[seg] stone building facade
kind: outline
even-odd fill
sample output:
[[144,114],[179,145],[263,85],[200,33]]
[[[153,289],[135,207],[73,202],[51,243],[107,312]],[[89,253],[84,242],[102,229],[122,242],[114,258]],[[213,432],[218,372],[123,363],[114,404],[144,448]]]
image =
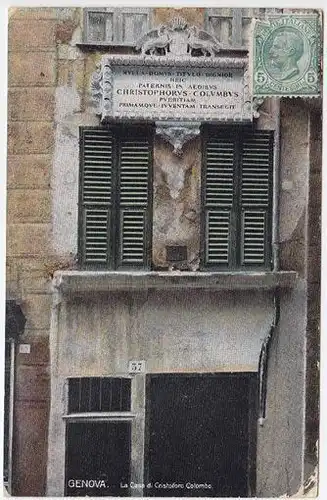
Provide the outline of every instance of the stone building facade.
[[[82,433],[96,422],[90,414],[72,417],[70,409],[73,380],[128,380],[132,407],[118,415],[98,415],[98,424],[128,426],[130,445],[126,491],[120,494],[142,495],[144,481],[175,481],[196,483],[201,477],[157,477],[155,445],[149,444],[150,429],[157,434],[158,414],[149,412],[149,400],[155,409],[156,393],[165,397],[165,384],[178,392],[182,380],[208,381],[206,400],[220,400],[210,380],[215,380],[228,401],[247,393],[249,401],[237,409],[248,421],[245,441],[234,446],[245,446],[244,481],[235,492],[227,481],[212,487],[216,496],[279,496],[296,492],[315,468],[318,432],[321,158],[321,102],[316,99],[266,99],[259,109],[255,129],[274,133],[273,168],[272,265],[270,269],[226,271],[201,269],[201,235],[203,164],[203,143],[201,134],[185,143],[182,155],[176,155],[171,144],[154,133],[152,168],[152,225],[150,265],[147,269],[96,270],[81,268],[79,242],[79,190],[81,162],[80,130],[101,127],[89,85],[103,54],[136,55],[133,44],[85,43],[85,8],[13,8],[9,10],[7,276],[7,298],[19,304],[26,319],[24,330],[14,348],[12,431],[10,435],[10,490],[15,496],[60,496],[72,494],[68,487],[70,452],[79,425]],[[217,9],[224,20],[216,25],[210,8],[152,8],[147,20],[154,26],[165,25],[178,16],[204,30],[215,26],[221,39],[235,32],[238,15],[231,9]],[[188,248],[181,269],[167,261],[167,247]],[[228,54],[228,58],[247,57],[243,39]],[[133,375],[128,363],[132,360],[145,360],[145,371]],[[243,12],[245,34],[252,16],[263,16],[262,8],[254,12]],[[265,345],[269,347],[266,366],[258,364]],[[233,419],[232,405],[220,422]],[[231,440],[235,429],[226,427],[223,433]],[[191,412],[189,407],[176,407],[175,411]],[[119,440],[117,436],[112,440],[119,449]],[[174,495],[184,494],[174,487]],[[128,12],[128,23],[135,14]],[[200,493],[209,497],[210,489]],[[201,481],[212,482],[212,476]]]

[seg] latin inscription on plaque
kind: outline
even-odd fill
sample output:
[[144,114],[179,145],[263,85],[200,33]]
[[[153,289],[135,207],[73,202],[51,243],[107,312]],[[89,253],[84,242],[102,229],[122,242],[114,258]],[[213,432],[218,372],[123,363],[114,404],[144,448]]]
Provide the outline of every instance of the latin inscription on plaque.
[[145,118],[149,116],[155,119],[172,119],[176,118],[188,120],[209,120],[216,116],[221,120],[226,119],[244,118],[244,86],[243,79],[245,71],[241,68],[224,69],[208,68],[193,68],[145,67],[115,66],[113,70],[112,97],[112,115],[118,117],[136,117]]

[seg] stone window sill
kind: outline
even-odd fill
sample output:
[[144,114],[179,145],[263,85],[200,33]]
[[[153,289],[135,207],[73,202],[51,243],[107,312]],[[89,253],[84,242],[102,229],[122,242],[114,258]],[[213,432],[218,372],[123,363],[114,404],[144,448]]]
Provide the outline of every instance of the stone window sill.
[[291,288],[296,284],[297,275],[296,271],[267,271],[257,272],[253,271],[223,272],[216,272],[150,271],[73,271],[55,271],[53,282],[54,288],[63,293],[96,292],[108,292],[118,290],[130,291],[134,290],[157,289],[163,290],[180,289],[229,290],[274,289],[278,287]]
[[133,420],[136,416],[136,414],[131,412],[86,412],[84,413],[75,413],[63,415],[62,418],[71,422],[90,421],[90,420],[95,421],[129,421]]

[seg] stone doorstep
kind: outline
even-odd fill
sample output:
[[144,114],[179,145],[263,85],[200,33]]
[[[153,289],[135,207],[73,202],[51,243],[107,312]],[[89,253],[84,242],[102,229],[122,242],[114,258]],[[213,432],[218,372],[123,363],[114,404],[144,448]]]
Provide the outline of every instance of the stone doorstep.
[[129,291],[134,290],[157,289],[167,290],[172,289],[188,289],[227,290],[272,289],[279,287],[286,288],[291,288],[295,286],[297,275],[296,271],[228,272],[193,272],[171,271],[164,272],[159,271],[55,271],[53,282],[54,289],[64,293],[85,292],[108,292],[116,290],[122,290]]

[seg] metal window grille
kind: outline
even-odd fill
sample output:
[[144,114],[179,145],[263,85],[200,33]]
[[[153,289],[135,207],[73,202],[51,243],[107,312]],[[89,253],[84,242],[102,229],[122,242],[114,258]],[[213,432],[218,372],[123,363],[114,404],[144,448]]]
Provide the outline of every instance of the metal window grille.
[[131,379],[125,378],[118,378],[110,377],[106,378],[94,377],[87,377],[83,378],[70,378],[68,382],[68,413],[98,412],[117,412],[130,411],[131,407]]

